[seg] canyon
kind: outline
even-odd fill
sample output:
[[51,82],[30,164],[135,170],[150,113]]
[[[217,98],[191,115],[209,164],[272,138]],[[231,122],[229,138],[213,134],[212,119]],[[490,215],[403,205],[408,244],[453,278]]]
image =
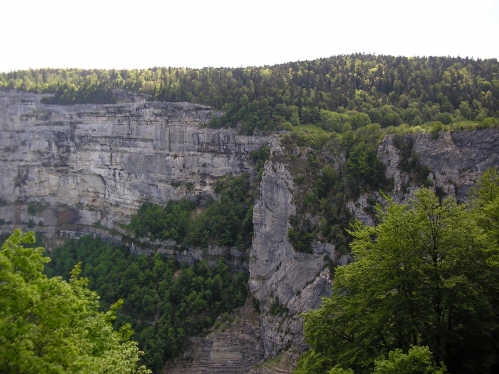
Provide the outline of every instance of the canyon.
[[[259,136],[240,136],[235,129],[211,129],[206,124],[221,113],[206,106],[189,103],[151,102],[138,95],[114,104],[47,105],[42,103],[43,95],[14,91],[0,91],[0,232],[6,234],[16,228],[35,231],[40,234],[49,249],[68,239],[90,234],[116,241],[127,235],[126,227],[131,217],[145,201],[160,204],[183,198],[199,200],[214,196],[213,186],[218,178],[228,175],[249,174],[259,187],[253,211],[253,245],[245,251],[220,247],[178,249],[173,242],[130,243],[139,251],[155,249],[188,264],[200,259],[228,258],[234,267],[248,270],[250,297],[244,307],[234,313],[231,319],[202,337],[193,338],[191,348],[164,369],[169,373],[289,373],[304,347],[301,313],[320,306],[321,298],[329,295],[332,282],[331,267],[348,263],[353,258],[336,250],[335,243],[313,242],[312,253],[296,252],[288,238],[289,218],[296,213],[295,181],[288,164],[282,161],[281,135]],[[417,133],[405,135],[412,139],[412,150],[421,164],[429,170],[428,182],[443,193],[464,201],[468,192],[486,168],[499,166],[499,129],[430,133]],[[392,136],[386,136],[378,148],[378,157],[386,168],[386,177],[393,181],[392,196],[398,201],[407,202],[418,186],[400,166],[401,154]],[[363,194],[347,204],[354,217],[368,224],[373,224],[372,216],[366,211],[368,196]],[[259,180],[250,154],[264,146],[270,147],[270,157]]]

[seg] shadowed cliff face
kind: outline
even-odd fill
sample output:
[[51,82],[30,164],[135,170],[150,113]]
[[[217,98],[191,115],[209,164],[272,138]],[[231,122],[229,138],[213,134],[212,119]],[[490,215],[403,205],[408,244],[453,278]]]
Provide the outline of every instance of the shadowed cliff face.
[[210,119],[219,114],[208,107],[187,103],[146,102],[138,97],[132,102],[109,105],[80,105],[62,106],[40,104],[41,95],[10,91],[0,91],[0,166],[2,170],[0,181],[0,215],[4,221],[0,231],[8,232],[15,226],[42,232],[48,237],[63,237],[74,232],[98,232],[102,229],[119,230],[145,200],[163,204],[169,200],[212,193],[212,185],[217,178],[229,174],[239,174],[252,171],[248,157],[250,152],[262,146],[267,140],[263,138],[236,135],[233,130],[216,130],[203,127]]
[[[464,131],[451,133],[441,132],[437,137],[430,134],[416,134],[409,136],[413,140],[412,151],[417,157],[421,165],[427,168],[428,174],[426,183],[440,189],[446,195],[454,196],[459,201],[466,201],[469,190],[476,182],[480,176],[488,167],[499,167],[499,129],[484,129],[482,130]],[[399,201],[404,201],[411,196],[412,191],[420,185],[411,181],[410,175],[402,170],[400,166],[401,158],[401,152],[394,144],[394,138],[390,136],[385,138],[378,149],[378,158],[386,165],[386,177],[393,179],[394,185],[392,195]]]

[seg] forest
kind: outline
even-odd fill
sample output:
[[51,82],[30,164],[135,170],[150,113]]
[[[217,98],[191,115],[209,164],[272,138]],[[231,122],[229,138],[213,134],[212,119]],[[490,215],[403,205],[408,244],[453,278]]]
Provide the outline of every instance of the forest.
[[62,276],[67,279],[75,265],[81,264],[81,275],[88,278],[88,286],[99,294],[101,305],[106,309],[118,300],[123,300],[123,305],[117,312],[114,324],[116,328],[128,323],[134,331],[133,337],[145,353],[140,361],[155,372],[160,372],[166,360],[176,358],[185,348],[188,337],[204,333],[206,329],[212,327],[219,317],[221,323],[230,311],[243,305],[247,295],[247,273],[233,272],[220,258],[216,266],[209,266],[203,261],[190,266],[183,266],[158,254],[149,256],[133,253],[125,245],[113,245],[97,238],[85,237],[78,240],[72,240],[50,252],[51,261],[45,266],[48,276]]
[[254,195],[252,186],[248,175],[234,177],[230,176],[223,177],[216,181],[213,189],[218,198],[200,202],[195,202],[188,199],[182,199],[178,201],[168,201],[164,207],[147,202],[143,204],[131,219],[128,230],[132,232],[135,238],[147,238],[164,240],[171,239],[184,248],[193,247],[206,247],[210,244],[238,247],[244,250],[250,249],[253,230],[252,218]]
[[278,130],[290,130],[295,126],[312,124],[330,131],[354,130],[370,123],[377,123],[384,127],[406,124],[413,126],[434,122],[446,125],[456,122],[473,121],[486,125],[496,122],[499,115],[499,64],[496,59],[479,60],[464,58],[438,57],[416,57],[412,58],[376,55],[354,54],[263,67],[190,69],[186,68],[155,68],[140,70],[105,70],[45,69],[21,71],[0,74],[0,88],[15,89],[49,94],[43,101],[54,104],[99,103],[114,103],[119,97],[120,90],[144,95],[151,100],[174,101],[187,101],[209,105],[224,111],[224,115],[208,124],[213,127],[234,127],[243,134],[262,134]]

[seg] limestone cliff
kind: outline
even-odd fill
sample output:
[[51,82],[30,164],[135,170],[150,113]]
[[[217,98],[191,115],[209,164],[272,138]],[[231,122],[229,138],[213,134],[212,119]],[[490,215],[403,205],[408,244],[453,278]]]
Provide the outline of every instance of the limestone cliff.
[[[6,233],[15,227],[36,230],[55,242],[84,233],[94,233],[119,238],[130,217],[145,200],[160,203],[184,197],[199,198],[211,193],[215,179],[228,174],[254,173],[248,153],[271,142],[271,158],[265,165],[253,213],[254,233],[252,247],[249,253],[249,288],[255,303],[250,302],[236,314],[233,321],[203,337],[193,339],[192,350],[165,371],[175,373],[288,373],[304,345],[300,313],[320,306],[321,297],[329,295],[332,282],[330,269],[352,259],[335,251],[335,243],[314,242],[312,254],[295,251],[288,238],[289,219],[296,211],[295,202],[299,199],[292,172],[281,156],[283,151],[278,137],[251,137],[237,135],[235,131],[209,129],[204,126],[217,112],[208,107],[187,103],[148,102],[138,96],[114,105],[80,105],[62,106],[41,104],[41,95],[0,90],[0,231]],[[445,194],[452,194],[463,200],[468,190],[487,167],[499,165],[499,130],[490,129],[464,132],[408,135],[411,153],[428,172],[424,182]],[[379,147],[378,157],[386,167],[386,176],[393,181],[393,195],[403,202],[419,184],[409,173],[401,169],[402,152],[396,145],[393,137],[386,137]],[[223,256],[248,257],[231,249],[213,248],[202,250],[193,248],[183,252],[161,249],[186,262],[206,256]],[[347,205],[355,217],[367,223],[373,223],[367,207],[368,194],[363,194]]]
[[1,231],[8,232],[15,226],[40,232],[50,239],[60,239],[87,232],[109,235],[117,234],[144,201],[160,203],[185,197],[195,198],[212,193],[212,185],[217,178],[229,174],[240,174],[252,171],[248,154],[267,142],[267,138],[236,135],[235,131],[209,129],[204,125],[219,113],[206,106],[186,103],[147,102],[144,98],[135,97],[127,102],[110,105],[74,105],[66,106],[41,104],[41,95],[9,91],[0,91],[0,166],[2,170],[0,181],[0,203]]
[[[422,134],[407,135],[406,138],[412,138],[412,152],[416,155],[420,163],[429,171],[428,182],[438,188],[445,194],[451,195],[462,201],[466,200],[468,192],[482,173],[489,167],[497,167],[499,163],[499,131],[495,129],[485,129],[481,130],[454,132],[441,132],[436,135],[420,133]],[[394,137],[390,136],[384,139],[378,150],[378,157],[385,164],[387,177],[393,178],[394,186],[392,193],[397,199],[402,200],[411,194],[407,193],[416,187],[410,180],[410,176],[399,167],[401,159],[401,152],[394,144]]]

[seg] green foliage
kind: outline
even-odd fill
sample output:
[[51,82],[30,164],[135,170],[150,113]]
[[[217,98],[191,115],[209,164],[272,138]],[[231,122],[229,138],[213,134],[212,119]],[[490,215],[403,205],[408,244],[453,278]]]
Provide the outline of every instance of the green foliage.
[[387,359],[376,360],[373,374],[445,374],[447,371],[444,365],[438,366],[432,361],[432,355],[428,346],[412,346],[406,355],[401,349],[396,349],[389,352]]
[[187,69],[183,68],[157,68],[141,70],[104,70],[48,69],[20,71],[0,74],[0,87],[53,94],[46,102],[63,104],[84,103],[111,103],[115,101],[114,90],[124,90],[147,95],[153,100],[189,101],[210,105],[225,112],[221,118],[216,118],[209,125],[213,127],[237,127],[241,133],[249,134],[283,130],[302,124],[314,124],[324,129],[341,132],[362,127],[370,123],[378,123],[383,127],[405,124],[416,126],[426,122],[437,121],[448,124],[458,120],[480,121],[487,117],[498,118],[499,91],[497,84],[499,65],[496,59],[482,60],[442,57],[428,57],[414,58],[353,54],[263,67]]
[[244,175],[236,177],[225,177],[218,180],[214,188],[217,198],[200,207],[190,200],[183,199],[179,201],[169,201],[165,207],[146,202],[132,218],[128,228],[138,237],[150,236],[155,239],[174,239],[177,243],[188,246],[198,246],[205,247],[211,244],[235,246],[245,249],[250,248],[252,235],[252,217],[253,195],[248,176]]
[[317,126],[313,125],[301,125],[293,127],[292,132],[292,136],[287,138],[292,142],[296,142],[297,146],[309,146],[315,149],[320,149],[328,140],[332,134],[321,128]]
[[338,367],[336,367],[332,369],[327,373],[330,374],[354,374],[354,371],[351,369],[345,369]]
[[[328,370],[334,365],[332,361],[327,357],[318,352],[317,352],[312,349],[308,349],[300,358],[298,362],[296,370],[295,369],[294,374],[323,374],[328,373]],[[340,370],[342,370],[338,368],[334,368],[330,370]]]
[[164,208],[152,203],[144,203],[136,214],[132,218],[129,226],[134,233],[140,237],[148,235],[152,238],[157,239],[173,239],[177,241],[182,241],[187,234],[188,226],[190,222],[191,214],[195,207],[194,202],[185,199],[178,201],[169,201]]
[[472,206],[477,216],[477,220],[479,225],[486,233],[489,246],[490,256],[488,259],[488,265],[492,266],[499,269],[499,254],[497,250],[499,247],[499,177],[497,169],[487,169],[478,183],[478,187],[472,191],[473,201]]
[[42,99],[42,102],[48,104],[68,105],[75,104],[112,104],[116,103],[116,99],[112,91],[103,84],[98,84],[91,82],[86,82],[80,87],[72,85],[64,85],[57,87],[52,97],[47,97]]
[[233,272],[220,260],[214,268],[210,268],[206,263],[201,262],[189,267],[182,267],[158,254],[151,256],[132,254],[127,247],[110,245],[101,240],[85,237],[79,240],[73,240],[51,252],[52,261],[47,268],[47,273],[66,276],[74,264],[81,262],[82,274],[89,278],[89,287],[95,290],[101,295],[103,304],[107,307],[119,299],[123,300],[123,307],[118,313],[117,323],[130,323],[135,331],[135,337],[144,353],[144,362],[155,372],[160,372],[166,360],[177,357],[184,349],[187,337],[196,335],[213,325],[218,316],[244,304],[247,293],[247,274]]
[[70,281],[66,282],[59,277],[48,278],[43,272],[45,264],[51,260],[43,255],[43,248],[23,248],[24,243],[34,243],[34,233],[23,234],[17,229],[4,243],[0,252],[0,371],[4,373],[144,373],[150,372],[142,366],[138,368],[139,352],[136,342],[130,341],[129,327],[125,326],[119,331],[114,330],[111,323],[120,304],[113,304],[107,312],[100,311],[99,296],[87,288],[87,280],[80,277],[80,269],[77,265],[72,271]]
[[[369,227],[357,222],[350,232],[354,239],[351,246],[355,262],[336,268],[332,297],[325,299],[321,309],[305,313],[305,333],[307,341],[317,357],[331,363],[329,367],[351,368],[357,373],[369,373],[376,370],[381,373],[399,372],[415,358],[414,365],[423,365],[425,354],[420,347],[406,356],[397,350],[388,357],[389,362],[379,361],[377,370],[374,364],[379,357],[397,349],[407,350],[414,345],[427,345],[434,354],[435,362],[443,361],[452,373],[492,373],[499,362],[497,336],[499,329],[499,320],[495,311],[499,306],[499,281],[496,258],[499,252],[494,226],[489,227],[488,222],[497,222],[499,203],[497,198],[498,180],[493,172],[488,172],[482,180],[477,198],[470,208],[449,199],[440,202],[433,192],[425,189],[419,190],[410,205],[399,205],[389,201],[384,211],[379,210],[377,227]],[[430,372],[439,372],[439,367],[425,366]]]
[[[326,132],[314,126],[307,126],[311,130],[307,133],[295,131],[289,135],[284,137],[282,142],[286,153],[286,161],[294,177],[297,190],[294,195],[299,197],[295,202],[297,208],[296,215],[289,218],[291,227],[288,233],[288,237],[296,250],[303,252],[312,252],[311,243],[316,240],[334,243],[340,252],[346,253],[350,238],[345,230],[352,216],[346,206],[347,200],[356,198],[361,193],[387,188],[391,184],[385,179],[384,167],[377,157],[377,147],[383,133],[379,125],[370,124],[353,131],[349,130],[340,135]],[[298,126],[294,129],[306,127]],[[320,221],[317,225],[314,221]]]
[[268,145],[265,145],[255,150],[250,153],[250,158],[254,165],[255,165],[255,169],[259,178],[260,179],[263,173],[263,170],[265,162],[269,159],[270,155],[270,149]]

